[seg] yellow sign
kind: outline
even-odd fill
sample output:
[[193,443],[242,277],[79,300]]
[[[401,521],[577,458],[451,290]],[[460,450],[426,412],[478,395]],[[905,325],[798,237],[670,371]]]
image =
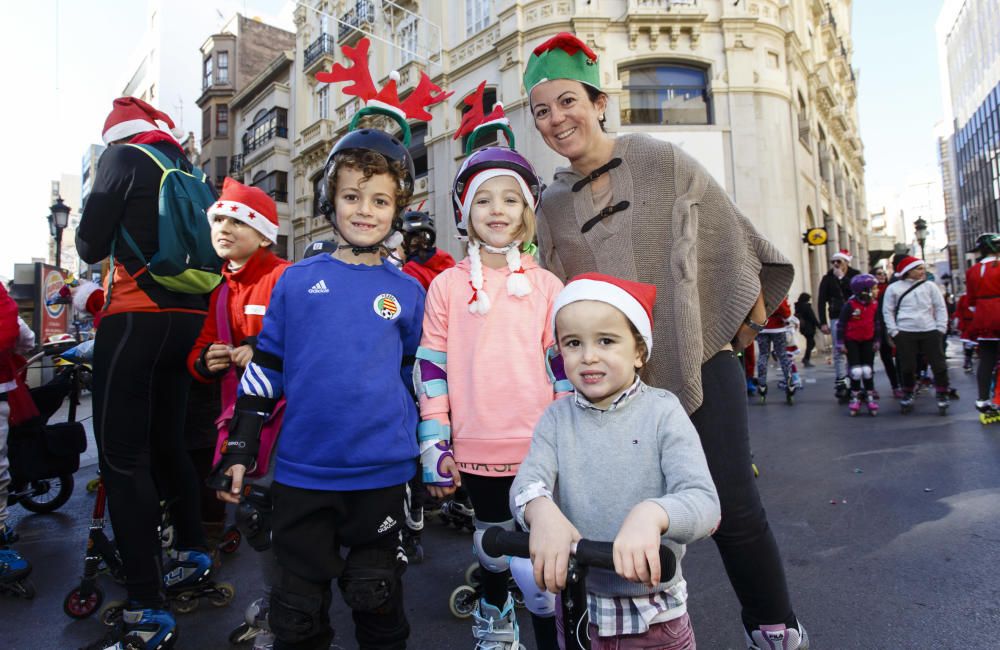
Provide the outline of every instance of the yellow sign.
[[811,228],[805,235],[804,239],[809,245],[818,246],[825,244],[828,238],[827,232],[825,228]]

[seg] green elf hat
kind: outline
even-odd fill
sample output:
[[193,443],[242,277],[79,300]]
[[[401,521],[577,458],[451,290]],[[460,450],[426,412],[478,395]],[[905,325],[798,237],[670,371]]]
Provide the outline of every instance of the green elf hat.
[[528,61],[523,79],[525,90],[528,95],[537,84],[554,79],[573,79],[600,91],[600,77],[596,54],[582,41],[573,34],[562,32],[536,47]]

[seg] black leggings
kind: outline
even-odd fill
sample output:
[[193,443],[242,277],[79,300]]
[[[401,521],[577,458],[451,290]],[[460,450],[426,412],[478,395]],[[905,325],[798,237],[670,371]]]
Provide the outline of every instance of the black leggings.
[[996,368],[999,340],[981,340],[978,342],[979,364],[977,371],[978,394],[980,401],[992,401],[992,391]]
[[938,392],[946,392],[949,385],[947,367],[943,344],[944,335],[936,330],[921,332],[912,332],[900,331],[894,339],[897,350],[896,356],[899,368],[901,384],[904,391],[911,393],[914,389],[918,364],[918,354],[923,354],[930,365],[934,375],[934,382]]
[[751,628],[767,624],[785,624],[791,627],[796,624],[789,597],[784,571],[777,544],[769,525],[756,485],[751,464],[748,422],[743,373],[736,355],[730,351],[721,351],[701,366],[704,402],[690,417],[698,432],[711,474],[719,496],[722,514],[720,526],[713,536],[718,548],[731,583],[742,606],[742,618],[745,625]]
[[106,316],[102,321],[96,337],[94,353],[94,422],[101,470],[117,547],[123,558],[129,599],[144,607],[162,607],[161,546],[157,528],[160,522],[160,498],[172,501],[171,514],[178,549],[203,549],[206,543],[201,525],[200,482],[183,440],[186,404],[191,379],[184,362],[201,328],[204,316],[178,312],[144,313],[133,312]]
[[815,338],[815,334],[811,335],[805,336],[806,344],[806,348],[804,352],[803,359],[803,364],[806,364],[810,363],[812,353],[816,346]]
[[[847,355],[851,391],[861,390],[863,381],[864,391],[872,391],[874,387],[873,369],[874,357],[874,340],[858,341],[847,340],[845,343]],[[862,368],[869,367],[869,376],[864,378]]]

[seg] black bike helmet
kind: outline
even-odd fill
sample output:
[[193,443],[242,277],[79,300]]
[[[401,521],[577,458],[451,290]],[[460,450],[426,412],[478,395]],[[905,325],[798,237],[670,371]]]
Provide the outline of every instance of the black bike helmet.
[[426,212],[410,210],[404,213],[402,217],[402,231],[405,237],[408,241],[411,237],[420,236],[423,240],[423,244],[425,248],[431,248],[435,245],[436,239],[436,230],[433,218]]
[[305,259],[323,253],[327,253],[332,254],[336,252],[337,248],[337,243],[327,240],[316,240],[309,243],[304,250],[303,259]]
[[332,171],[334,158],[339,154],[350,151],[375,151],[390,161],[401,163],[405,171],[401,191],[406,197],[413,193],[415,170],[413,160],[404,144],[395,137],[379,129],[361,129],[344,134],[330,151],[324,166],[323,175],[324,180],[320,185],[319,209],[328,218],[332,215],[334,207],[331,198],[328,194],[329,182],[329,175]]
[[976,241],[976,248],[985,255],[990,254],[995,254],[1000,252],[1000,234],[996,233],[984,233],[979,235]]

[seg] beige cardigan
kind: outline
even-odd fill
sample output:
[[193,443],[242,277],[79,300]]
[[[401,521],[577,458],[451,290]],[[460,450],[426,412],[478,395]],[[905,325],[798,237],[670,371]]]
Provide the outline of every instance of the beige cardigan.
[[774,311],[789,290],[795,272],[789,261],[756,230],[707,171],[683,150],[643,134],[628,134],[616,138],[612,157],[622,159],[622,164],[610,171],[612,194],[610,205],[627,200],[630,206],[599,221],[585,234],[580,228],[600,212],[593,205],[590,183],[574,193],[573,185],[583,177],[567,167],[556,170],[554,183],[544,191],[538,215],[538,240],[542,265],[565,281],[583,272],[598,272],[657,285],[652,356],[643,378],[651,385],[675,392],[690,415],[702,404],[701,365],[731,342],[762,290],[768,315]]

